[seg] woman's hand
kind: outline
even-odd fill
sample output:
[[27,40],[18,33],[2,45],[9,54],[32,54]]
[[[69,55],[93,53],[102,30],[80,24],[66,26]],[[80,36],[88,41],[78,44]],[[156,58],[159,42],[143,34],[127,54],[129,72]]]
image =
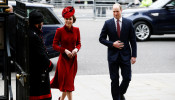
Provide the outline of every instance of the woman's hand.
[[78,50],[76,47],[72,52],[72,55],[73,57],[77,54]]
[[71,52],[69,50],[65,49],[65,52],[69,58],[72,58],[73,56]]

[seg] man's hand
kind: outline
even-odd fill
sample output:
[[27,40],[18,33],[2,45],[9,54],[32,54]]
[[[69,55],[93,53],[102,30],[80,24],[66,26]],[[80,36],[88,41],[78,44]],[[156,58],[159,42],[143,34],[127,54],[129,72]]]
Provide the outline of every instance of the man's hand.
[[124,47],[124,43],[118,40],[114,42],[113,45],[115,48],[122,49]]
[[72,55],[73,57],[77,54],[78,50],[76,47],[72,52]]
[[65,52],[69,58],[72,58],[73,56],[71,52],[69,50],[65,49]]
[[136,61],[136,57],[131,57],[131,62],[133,65]]

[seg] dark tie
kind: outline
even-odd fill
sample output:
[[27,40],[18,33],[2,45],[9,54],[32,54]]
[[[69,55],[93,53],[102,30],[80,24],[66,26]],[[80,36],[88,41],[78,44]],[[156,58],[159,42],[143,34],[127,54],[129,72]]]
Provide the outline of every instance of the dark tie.
[[120,26],[118,18],[117,20],[117,34],[120,39]]

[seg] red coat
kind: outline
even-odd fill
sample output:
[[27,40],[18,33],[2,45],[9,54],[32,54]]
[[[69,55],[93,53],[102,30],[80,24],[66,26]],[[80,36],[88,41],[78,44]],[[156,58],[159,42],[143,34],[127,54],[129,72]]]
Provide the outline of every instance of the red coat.
[[79,50],[81,46],[80,35],[80,33],[79,28],[71,26],[73,27],[69,30],[65,25],[64,27],[60,28],[57,29],[55,35],[53,42],[53,47],[56,51],[60,52],[59,58],[58,60],[56,69],[54,78],[51,80],[50,85],[51,83],[51,88],[56,88],[63,92],[70,91],[74,91],[74,82],[75,76],[77,72],[77,54],[76,56],[72,58],[68,58],[68,56],[64,53],[65,49],[67,49],[72,52],[73,49],[77,48]]

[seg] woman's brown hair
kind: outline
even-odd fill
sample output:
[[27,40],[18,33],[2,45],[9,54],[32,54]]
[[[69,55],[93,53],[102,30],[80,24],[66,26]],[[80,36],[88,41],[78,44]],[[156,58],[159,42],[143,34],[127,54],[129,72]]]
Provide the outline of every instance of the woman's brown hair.
[[73,23],[75,23],[76,22],[76,18],[73,14]]

